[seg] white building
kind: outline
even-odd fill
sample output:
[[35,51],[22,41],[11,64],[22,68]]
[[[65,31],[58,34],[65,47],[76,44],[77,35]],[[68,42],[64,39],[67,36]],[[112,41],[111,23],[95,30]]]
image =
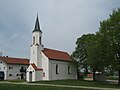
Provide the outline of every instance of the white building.
[[12,80],[16,79],[14,80],[19,79],[26,79],[26,69],[28,68],[29,64],[29,60],[27,59],[18,58],[4,57],[0,57],[0,79],[3,80]]
[[40,28],[39,23],[38,17],[37,15],[36,24],[35,22],[35,27],[32,33],[32,42],[30,54],[30,64],[27,70],[27,72],[26,81],[30,82],[34,81],[47,80],[53,80],[70,79],[76,79],[76,69],[72,63],[72,60],[70,56],[67,52],[60,51],[46,48],[43,47],[41,40],[42,36],[42,32]]

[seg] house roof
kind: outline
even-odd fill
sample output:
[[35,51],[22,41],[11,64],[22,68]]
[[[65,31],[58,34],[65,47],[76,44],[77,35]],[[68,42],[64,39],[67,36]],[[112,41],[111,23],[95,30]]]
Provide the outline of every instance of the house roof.
[[0,57],[0,60],[2,60],[8,64],[18,64],[29,65],[29,59],[19,58],[6,57]]
[[33,68],[37,71],[38,70],[44,70],[41,68],[37,68],[37,66],[33,63],[31,64]]
[[43,53],[50,59],[55,60],[68,61],[72,61],[72,60],[69,54],[66,52],[56,50],[45,48],[44,47]]

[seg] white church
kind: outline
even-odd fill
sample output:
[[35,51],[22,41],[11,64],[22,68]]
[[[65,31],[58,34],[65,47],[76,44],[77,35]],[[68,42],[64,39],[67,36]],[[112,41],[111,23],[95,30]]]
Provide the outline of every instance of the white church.
[[40,28],[38,16],[37,17],[35,24],[34,30],[32,32],[32,42],[30,54],[30,60],[28,59],[17,58],[5,57],[0,57],[0,79],[3,80],[23,79],[26,79],[27,82],[32,82],[44,80],[54,80],[71,79],[77,79],[77,72],[75,67],[72,62],[72,60],[70,56],[67,52],[60,51],[52,49],[46,48],[42,45],[42,32]]
[[53,80],[70,79],[75,79],[77,78],[76,69],[73,64],[72,61],[71,57],[70,56],[67,52],[60,51],[47,48],[44,48],[42,44],[42,32],[40,28],[38,16],[37,15],[36,24],[35,22],[35,27],[32,33],[32,40],[31,51],[30,51],[31,53],[30,62],[29,66],[27,70],[26,77],[26,81],[30,82],[32,81],[49,80]]

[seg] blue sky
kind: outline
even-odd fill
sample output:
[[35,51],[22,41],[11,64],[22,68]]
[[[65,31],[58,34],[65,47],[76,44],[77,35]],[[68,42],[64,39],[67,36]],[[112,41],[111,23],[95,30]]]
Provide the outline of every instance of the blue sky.
[[3,54],[5,57],[7,55],[13,57],[20,57],[29,58],[30,56],[30,49],[31,41],[32,37],[31,37],[35,22],[37,14],[38,12],[39,16],[41,29],[43,32],[42,44],[46,47],[55,49],[65,51],[71,54],[74,50],[75,46],[75,43],[78,37],[80,37],[82,34],[93,33],[97,32],[99,27],[99,22],[108,18],[113,9],[120,7],[120,0],[0,0],[0,51],[4,53]]

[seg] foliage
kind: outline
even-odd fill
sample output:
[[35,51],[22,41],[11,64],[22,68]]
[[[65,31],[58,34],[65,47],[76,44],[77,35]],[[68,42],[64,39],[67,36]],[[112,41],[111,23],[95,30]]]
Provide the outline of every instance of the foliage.
[[97,71],[104,72],[106,68],[107,69],[111,70],[112,72],[116,70],[118,70],[119,78],[119,84],[120,82],[120,8],[114,10],[108,19],[101,22],[100,21],[100,26],[99,30],[96,34],[92,34],[82,35],[82,37],[78,38],[76,44],[77,46],[75,50],[72,55],[72,56],[83,68],[90,67],[94,69],[94,71],[99,70]]
[[[102,42],[101,43],[105,46],[107,47],[103,48],[108,52],[104,55],[108,58],[106,58],[106,63],[109,59],[109,66],[113,68],[114,70],[118,70],[119,72],[119,84],[120,82],[120,8],[116,10],[113,10],[112,14],[110,14],[110,18],[107,19],[100,23],[100,28],[99,33],[102,39]],[[103,43],[106,42],[108,43]]]
[[88,72],[87,68],[88,70],[88,66],[89,67],[87,62],[88,58],[88,52],[87,51],[90,46],[94,45],[94,41],[93,43],[94,39],[93,41],[95,35],[93,34],[85,34],[87,35],[83,35],[79,38],[77,40],[76,44],[77,46],[75,50],[72,55],[72,59],[73,57],[74,59],[78,64],[77,63],[77,67],[80,66],[83,68],[85,68],[86,72]]

